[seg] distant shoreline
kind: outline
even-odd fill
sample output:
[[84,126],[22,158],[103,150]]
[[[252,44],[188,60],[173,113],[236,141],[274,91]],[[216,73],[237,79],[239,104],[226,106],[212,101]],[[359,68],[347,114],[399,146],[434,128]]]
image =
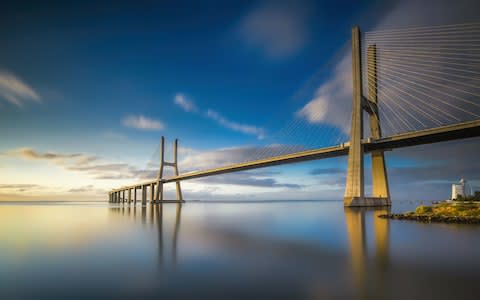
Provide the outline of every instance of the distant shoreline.
[[[299,200],[188,200],[182,203],[276,203],[299,202],[341,202],[344,200],[316,200],[303,199]],[[5,201],[0,201],[0,205],[5,204],[59,204],[63,203],[67,204],[84,203],[96,203],[109,204],[107,200],[11,200],[3,200]],[[136,205],[140,204],[140,200]],[[124,204],[122,203],[116,203],[119,204]],[[129,203],[124,203],[127,205]]]
[[425,223],[436,223],[459,224],[480,224],[480,203],[472,202],[442,202],[429,206],[420,206],[416,208],[415,212],[408,212],[397,214],[385,214],[378,216],[381,218],[385,218],[397,220],[410,220]]

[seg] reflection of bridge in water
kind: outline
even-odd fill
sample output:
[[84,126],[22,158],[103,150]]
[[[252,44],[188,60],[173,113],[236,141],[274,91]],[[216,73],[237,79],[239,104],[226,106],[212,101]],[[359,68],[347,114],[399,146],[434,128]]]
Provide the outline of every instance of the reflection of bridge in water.
[[[382,281],[389,268],[389,220],[377,217],[390,211],[388,209],[376,208],[345,208],[345,218],[350,248],[350,254],[352,274],[352,279],[357,288],[364,295],[373,293],[365,289],[372,289],[374,284],[375,295],[386,297]],[[367,215],[369,215],[373,221],[374,249],[373,259],[368,257],[368,247],[366,223]],[[373,266],[368,264],[373,262]]]
[[[266,146],[261,153],[262,158],[210,169],[179,174],[177,154],[178,140],[174,142],[173,162],[165,162],[164,139],[161,139],[160,166],[156,179],[112,190],[109,194],[109,202],[137,202],[137,190],[141,190],[142,205],[146,205],[148,190],[152,204],[163,201],[163,185],[172,182],[176,184],[176,201],[183,201],[180,181],[272,166],[348,155],[348,163],[344,199],[344,206],[389,206],[391,202],[384,152],[393,149],[480,136],[480,64],[480,37],[480,23],[367,32],[362,38],[358,26],[352,29],[352,64],[353,98],[351,119],[347,120],[351,128],[349,142],[304,151],[278,154]],[[372,166],[372,195],[367,197],[364,190],[364,153],[370,153]],[[364,140],[364,114],[368,114],[369,137]],[[173,167],[175,176],[164,178],[163,167]],[[362,48],[362,42],[368,46]]]
[[[165,262],[165,253],[170,253],[170,261],[173,266],[175,266],[177,262],[178,244],[178,238],[180,230],[182,207],[182,203],[177,203],[176,206],[173,230],[170,241],[165,241],[165,236],[170,236],[169,234],[165,234],[164,219],[164,209],[163,205],[152,205],[148,207],[142,207],[138,209],[134,206],[132,207],[128,206],[116,207],[111,207],[110,210],[117,213],[132,219],[135,224],[138,220],[145,226],[151,226],[157,230],[158,260],[159,266],[163,266]],[[166,245],[170,245],[170,251],[166,251]]]
[[[128,205],[109,208],[118,216],[134,222],[134,226],[149,233],[144,238],[157,245],[157,251],[145,253],[153,256],[155,277],[149,282],[158,288],[158,292],[167,291],[169,295],[188,291],[189,295],[213,299],[219,297],[207,297],[219,289],[228,293],[245,292],[245,288],[254,287],[264,295],[295,291],[309,292],[318,291],[318,295],[334,295],[364,299],[409,298],[411,291],[419,292],[425,298],[450,298],[454,295],[468,295],[468,288],[477,277],[477,272],[463,274],[444,272],[438,272],[438,265],[432,267],[418,262],[414,253],[410,260],[399,259],[398,252],[390,247],[394,242],[390,232],[391,220],[378,218],[379,214],[387,213],[389,208],[346,208],[343,213],[344,226],[336,222],[335,227],[339,232],[334,234],[345,238],[346,249],[340,239],[340,248],[331,248],[330,241],[321,239],[331,236],[328,226],[320,231],[324,238],[306,237],[289,237],[288,228],[285,236],[279,235],[275,224],[264,232],[242,228],[243,220],[250,221],[242,216],[236,221],[204,223],[204,218],[183,222],[182,217],[195,215],[190,210],[187,214],[185,209],[195,209],[195,204],[153,205],[147,207],[137,208]],[[262,223],[267,214],[254,221]],[[276,234],[269,234],[271,228]]]
[[[334,262],[341,270],[345,269],[349,277],[343,279],[353,286],[356,295],[381,296],[384,292],[381,287],[373,288],[372,283],[379,284],[382,279],[381,273],[388,271],[389,232],[388,225],[389,220],[376,218],[378,214],[386,212],[386,209],[370,208],[345,209],[345,218],[349,248],[348,261],[318,246],[308,247],[280,239],[258,239],[252,236],[238,232],[211,229],[211,233],[202,232],[202,237],[206,238],[215,247],[220,247],[225,251],[242,255],[246,253],[257,253],[268,252],[269,255],[286,262],[292,260],[303,261],[308,265],[324,264],[320,262]],[[165,218],[170,219],[173,215],[166,215],[164,205],[155,205],[137,208],[133,206],[111,207],[111,211],[128,219],[147,229],[156,229],[158,271],[163,272],[171,272],[171,269],[164,269],[169,266],[175,268],[182,264],[182,260],[177,256],[180,249],[178,242],[181,233],[182,203],[177,203],[175,209],[173,227],[165,225]],[[373,220],[375,236],[375,250],[373,257],[367,258],[367,247],[366,220]],[[372,260],[378,263],[373,265],[369,264]],[[168,214],[173,212],[169,209]]]

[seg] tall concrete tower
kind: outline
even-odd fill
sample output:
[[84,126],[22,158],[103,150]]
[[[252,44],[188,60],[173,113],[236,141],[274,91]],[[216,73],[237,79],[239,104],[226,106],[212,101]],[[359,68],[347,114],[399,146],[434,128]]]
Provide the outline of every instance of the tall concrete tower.
[[364,190],[364,146],[362,141],[363,135],[363,114],[364,110],[368,112],[370,124],[370,133],[373,140],[377,139],[381,137],[381,129],[378,108],[377,90],[376,53],[376,46],[372,45],[368,47],[367,56],[368,78],[369,82],[368,95],[366,99],[362,94],[361,42],[359,26],[352,29],[352,64],[353,96],[349,154],[348,155],[348,164],[345,193],[344,198],[344,206],[386,206],[391,205],[385,161],[384,155],[383,151],[376,151],[372,152],[372,197],[365,197]]

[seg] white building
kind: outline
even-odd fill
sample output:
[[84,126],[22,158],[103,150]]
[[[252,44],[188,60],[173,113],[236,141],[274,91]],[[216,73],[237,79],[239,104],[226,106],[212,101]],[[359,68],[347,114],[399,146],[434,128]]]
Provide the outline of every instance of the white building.
[[466,180],[463,177],[458,184],[452,184],[452,192],[451,199],[454,200],[458,198],[458,196],[464,197],[466,196],[465,189]]

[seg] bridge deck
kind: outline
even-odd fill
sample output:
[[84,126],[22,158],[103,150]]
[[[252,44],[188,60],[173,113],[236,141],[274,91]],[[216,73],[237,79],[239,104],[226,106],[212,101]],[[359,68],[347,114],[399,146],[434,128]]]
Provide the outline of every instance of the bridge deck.
[[[446,141],[480,136],[480,120],[468,122],[412,132],[400,134],[371,141],[366,140],[363,142],[366,152],[378,150],[385,150]],[[207,170],[190,172],[164,179],[163,182],[166,183],[229,173],[286,164],[342,156],[348,154],[348,144],[340,144],[340,145],[305,151],[289,154],[248,162],[231,165]],[[147,185],[156,184],[157,180],[150,181],[141,183],[112,190],[114,192]]]

